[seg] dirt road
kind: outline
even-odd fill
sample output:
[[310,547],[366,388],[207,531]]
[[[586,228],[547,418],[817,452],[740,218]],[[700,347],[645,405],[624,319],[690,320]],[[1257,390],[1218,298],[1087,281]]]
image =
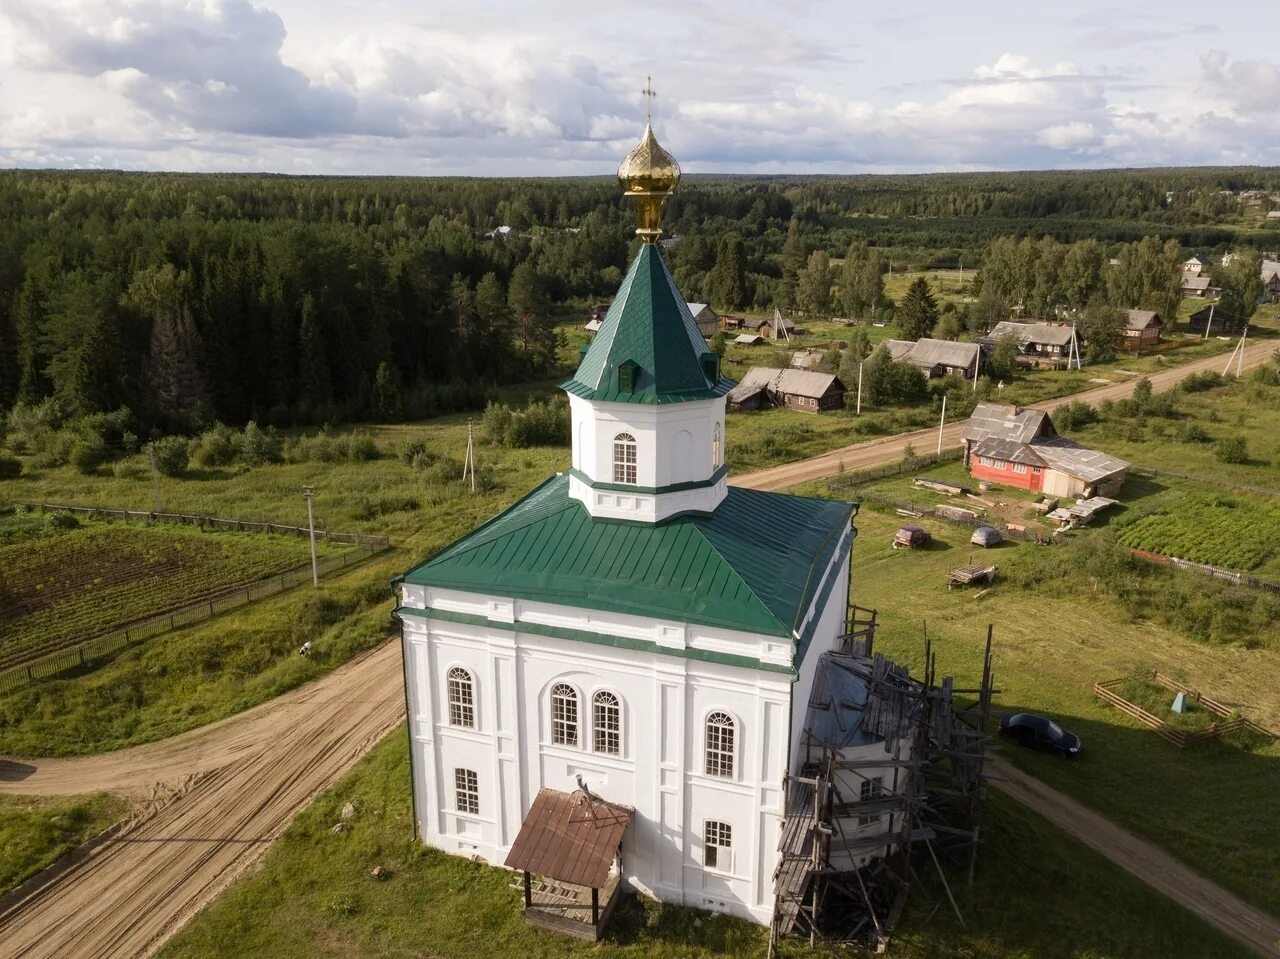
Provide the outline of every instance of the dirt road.
[[[342,667],[317,682],[224,721],[163,742],[97,757],[0,763],[0,793],[54,795],[111,790],[146,799],[167,783],[168,805],[153,801],[151,811],[53,882],[0,912],[0,938],[4,954],[28,957],[127,957],[149,955],[258,857],[313,795],[337,781],[368,749],[401,722],[404,715],[399,643],[392,642]],[[1257,945],[1277,937],[1275,923],[1201,879],[1164,854],[1103,821],[1110,831],[1107,848],[1132,850],[1120,864],[1156,888],[1219,925],[1225,916],[1233,923],[1232,935]],[[737,485],[774,490],[849,469],[897,461],[906,442],[924,451],[936,444],[936,431],[927,431],[861,444],[801,462],[737,478]],[[1092,813],[1062,805],[1070,801],[1014,772],[1000,786],[1076,835]],[[1193,371],[1222,368],[1225,358],[1217,357],[1155,374],[1150,378],[1158,390]],[[1121,383],[1084,394],[1091,401],[1128,396],[1133,384]],[[1251,346],[1246,365],[1257,365],[1276,348],[1271,342]],[[953,423],[944,442],[958,443],[960,426]]]
[[[939,430],[935,427],[859,443],[803,460],[730,478],[730,484],[741,487],[775,491],[835,475],[842,470],[853,471],[896,462],[903,458],[906,446],[910,445],[920,454],[936,452]],[[1190,373],[1206,371],[1222,372],[1228,358],[1220,355],[1177,366],[1148,375],[1155,391],[1166,390]],[[1130,397],[1138,377],[1132,377],[1125,381],[1035,404],[1035,408],[1049,410],[1073,400],[1082,400],[1094,404],[1106,399],[1115,400]],[[1244,367],[1248,369],[1261,364],[1280,347],[1274,340],[1264,340],[1247,346]],[[960,446],[964,420],[957,420],[944,427],[943,448]]]
[[143,795],[158,781],[179,784],[182,794],[99,848],[57,880],[0,914],[0,951],[7,957],[131,957],[152,955],[181,925],[259,857],[314,794],[338,780],[360,757],[404,719],[399,642],[390,642],[310,685],[232,719],[171,741],[87,759],[35,761],[15,766],[0,765],[0,792],[48,795],[110,789]]
[[1280,957],[1280,920],[1251,906],[1193,871],[1156,846],[1120,828],[1109,820],[998,757],[992,757],[987,764],[991,785],[1003,792],[1224,933],[1265,958]]

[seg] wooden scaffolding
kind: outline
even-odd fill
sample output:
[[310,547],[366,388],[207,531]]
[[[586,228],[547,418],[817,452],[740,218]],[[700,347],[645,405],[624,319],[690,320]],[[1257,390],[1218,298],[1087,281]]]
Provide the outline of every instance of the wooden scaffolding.
[[[979,839],[978,817],[992,693],[991,630],[989,626],[981,684],[975,689],[958,689],[950,675],[937,682],[936,656],[926,638],[924,675],[920,680],[874,651],[876,612],[850,606],[842,650],[825,654],[810,700],[802,744],[805,759],[798,774],[787,778],[784,820],[780,838],[769,955],[774,956],[781,935],[806,935],[812,943],[870,943],[882,950],[904,909],[917,865],[936,870],[954,912],[964,922],[947,880],[946,865],[973,868]],[[823,681],[824,668],[852,675],[866,694],[857,714],[857,730],[842,731],[828,711],[839,694]],[[885,754],[863,759],[846,757],[846,748],[855,738],[883,744]],[[878,775],[874,789],[858,788],[870,772],[892,771],[887,789]],[[866,835],[860,825],[885,821],[885,829]]]

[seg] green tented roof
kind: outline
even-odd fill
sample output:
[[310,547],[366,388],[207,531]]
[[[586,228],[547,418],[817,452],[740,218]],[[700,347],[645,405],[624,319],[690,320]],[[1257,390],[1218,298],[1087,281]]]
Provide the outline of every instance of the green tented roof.
[[[653,404],[705,399],[726,395],[734,382],[718,375],[718,359],[706,344],[655,245],[644,244],[634,260],[596,336],[573,377],[560,386],[575,395],[593,400]],[[621,366],[634,363],[635,375],[630,391],[618,380]],[[703,359],[714,364],[709,371]]]
[[851,504],[730,487],[726,498],[711,515],[687,515],[657,525],[592,518],[584,506],[568,495],[568,477],[557,475],[500,515],[405,575],[405,583],[577,606],[791,637],[822,584],[823,574],[850,521]]

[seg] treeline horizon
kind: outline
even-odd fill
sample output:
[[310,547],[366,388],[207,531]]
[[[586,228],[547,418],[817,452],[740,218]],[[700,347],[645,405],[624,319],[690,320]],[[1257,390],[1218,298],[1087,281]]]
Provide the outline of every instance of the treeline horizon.
[[[613,297],[635,245],[633,215],[611,176],[558,178],[380,177],[12,170],[0,174],[0,410],[53,399],[69,417],[129,408],[144,423],[167,429],[199,429],[215,421],[285,425],[423,416],[481,406],[494,387],[558,374],[554,313]],[[1153,235],[1191,252],[1243,247],[1280,249],[1280,228],[1262,229],[1240,221],[1240,203],[1220,190],[1280,191],[1280,168],[1217,167],[1102,171],[820,175],[711,174],[687,177],[666,207],[665,233],[680,240],[666,254],[684,295],[724,310],[796,309],[798,269],[815,250],[837,259],[862,246],[900,269],[972,265],[1000,238],[1023,236],[1069,243],[1094,239],[1108,252]]]

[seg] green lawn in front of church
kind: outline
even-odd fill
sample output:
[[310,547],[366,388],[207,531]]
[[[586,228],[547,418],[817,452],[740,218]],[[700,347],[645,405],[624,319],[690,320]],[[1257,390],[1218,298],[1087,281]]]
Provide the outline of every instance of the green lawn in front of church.
[[[522,920],[519,875],[428,849],[412,837],[407,738],[402,726],[333,787],[313,801],[269,850],[260,868],[239,880],[181,931],[160,954],[167,959],[234,959],[248,955],[288,959],[341,956],[381,959],[428,955],[442,959],[555,959],[584,956],[624,959],[739,957],[757,959],[765,954],[768,930],[744,921],[638,900],[619,907],[605,942],[597,946],[534,929]],[[898,936],[887,954],[892,959],[1079,959],[1213,956],[1228,959],[1247,955],[1229,940],[1032,814],[997,796],[988,804],[974,886],[955,878],[964,927],[944,907],[933,910],[944,894],[932,881],[918,886]],[[812,953],[805,940],[787,940],[784,957],[830,955],[823,947]],[[337,834],[330,830],[349,801],[356,809],[348,830]]]

